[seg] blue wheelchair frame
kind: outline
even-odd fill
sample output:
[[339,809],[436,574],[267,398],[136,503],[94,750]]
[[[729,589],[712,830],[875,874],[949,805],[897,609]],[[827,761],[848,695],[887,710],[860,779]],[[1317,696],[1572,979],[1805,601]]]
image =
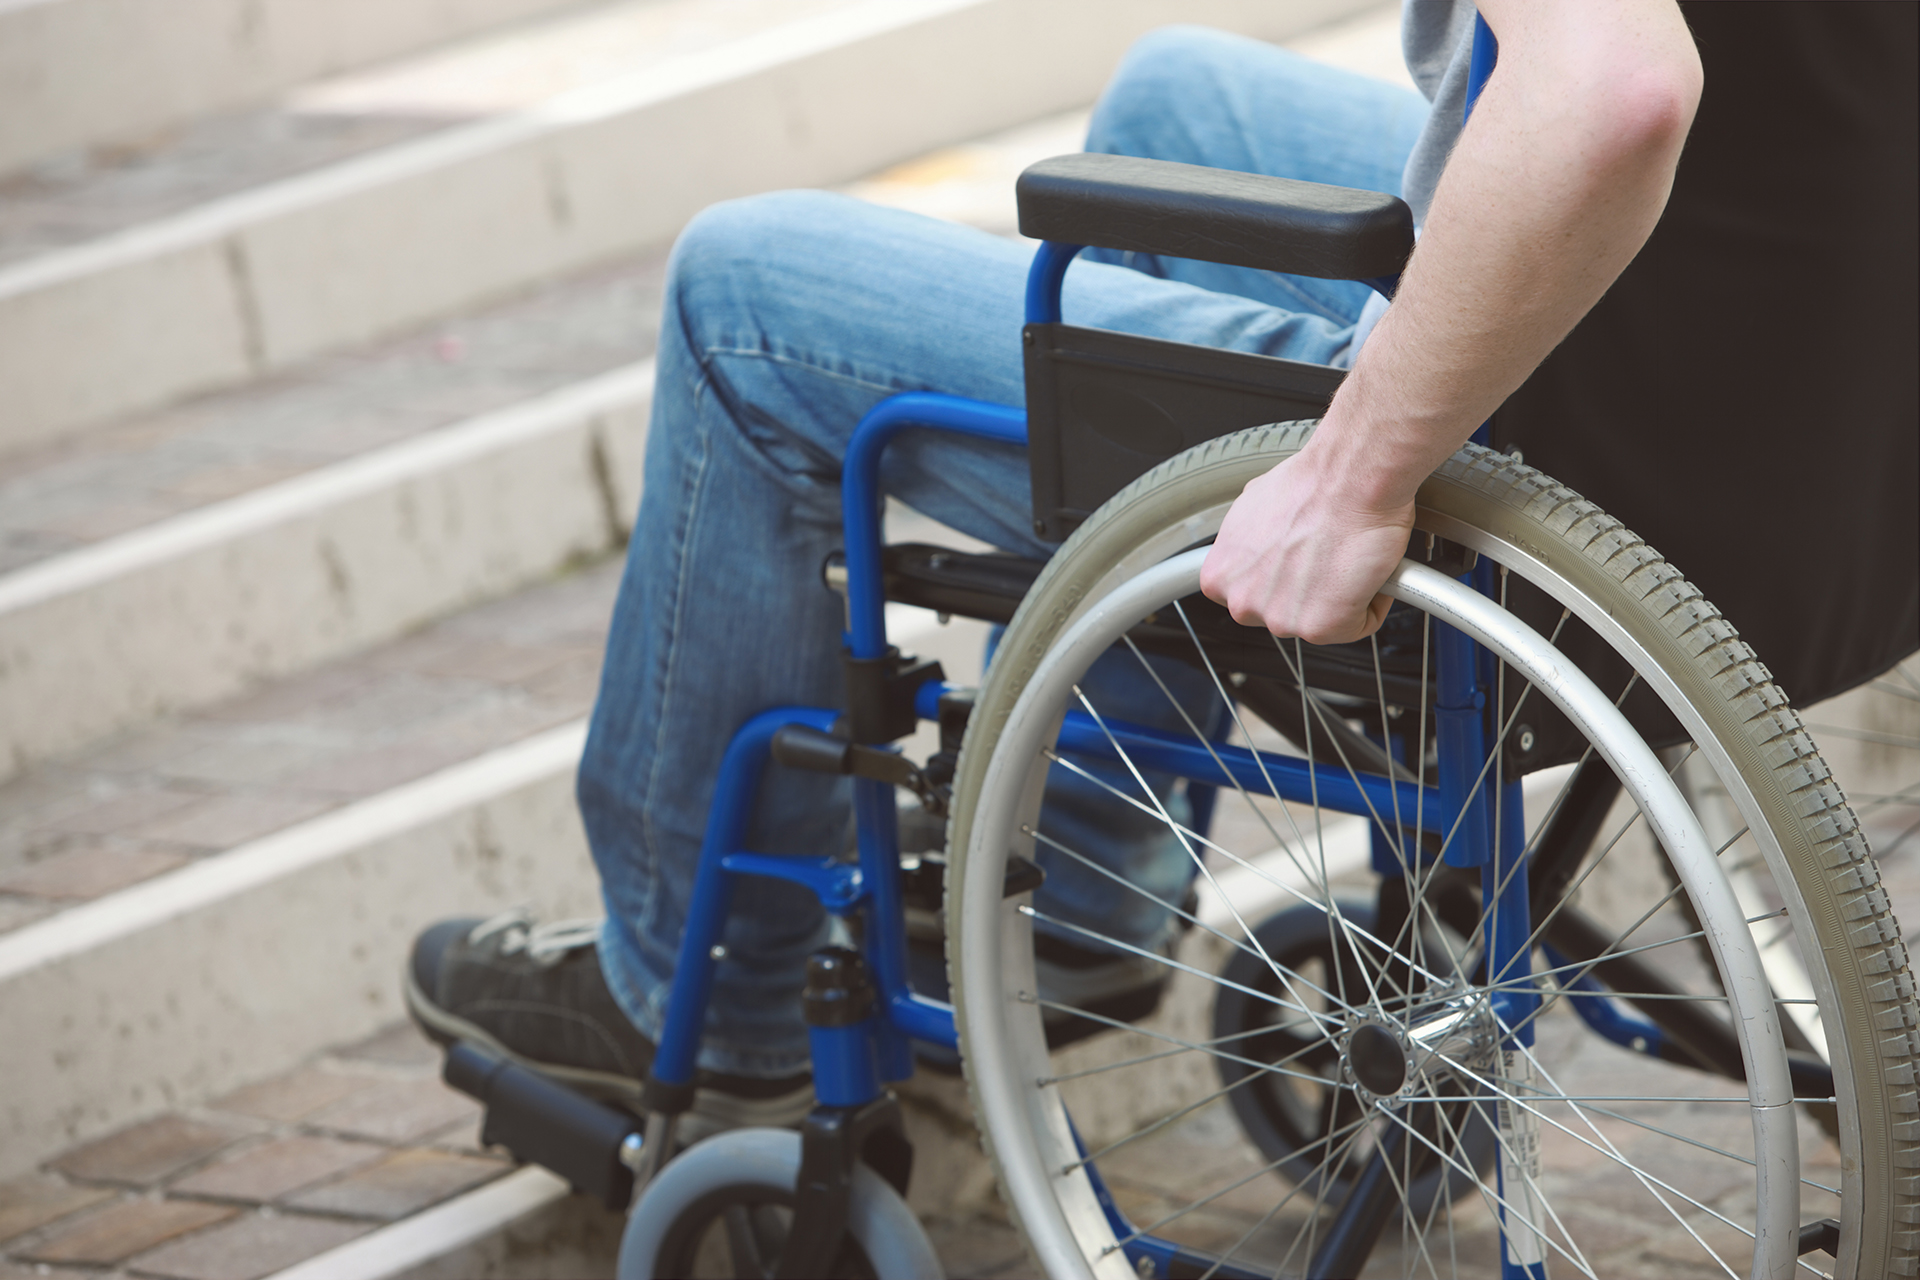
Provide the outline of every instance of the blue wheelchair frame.
[[[836,917],[859,916],[862,951],[877,996],[875,1012],[855,1025],[809,1030],[816,1095],[823,1106],[858,1107],[880,1098],[885,1086],[913,1074],[913,1039],[954,1050],[958,1043],[951,1006],[909,989],[894,784],[861,776],[851,779],[859,858],[765,854],[742,848],[753,798],[775,734],[788,725],[829,732],[842,714],[834,708],[782,707],[758,714],[737,732],[726,751],[714,792],[685,933],[652,1074],[663,1084],[690,1087],[735,876],[766,876],[803,885]],[[1206,747],[1164,730],[1068,713],[1061,732],[1060,748],[1085,758],[1118,760],[1114,740],[1140,765],[1188,779],[1192,787],[1273,785],[1282,798],[1369,818],[1375,825],[1372,866],[1382,877],[1406,873],[1388,829],[1393,824],[1442,839],[1449,864],[1480,867],[1486,912],[1489,971],[1507,987],[1491,996],[1497,1017],[1529,1046],[1538,995],[1517,988],[1529,971],[1531,921],[1520,783],[1483,784],[1490,756],[1485,711],[1492,686],[1489,656],[1451,627],[1436,626],[1435,686],[1439,763],[1434,781],[1421,785],[1294,758],[1272,758],[1220,743]],[[904,429],[924,428],[1004,443],[1026,444],[1025,415],[1013,408],[928,392],[889,397],[866,415],[853,436],[843,475],[849,654],[859,660],[888,656],[882,573],[880,461],[887,443]],[[1057,317],[1063,272],[1079,247],[1048,243],[1039,249],[1029,280],[1029,321]],[[1125,1246],[1131,1259],[1148,1258],[1159,1275],[1184,1254],[1174,1245],[1141,1236]],[[931,679],[914,691],[915,710],[922,719],[937,719],[939,701],[953,686]],[[1493,588],[1493,567],[1484,562],[1467,576],[1483,592]],[[1596,1019],[1620,1016],[1599,999],[1574,1002]],[[1609,1039],[1653,1032],[1638,1021]],[[1133,1233],[1107,1201],[1121,1236]]]
[[[1196,827],[1204,833],[1214,788],[1224,784],[1276,790],[1283,799],[1368,818],[1373,824],[1372,868],[1380,877],[1404,876],[1425,835],[1437,836],[1449,865],[1480,868],[1488,981],[1503,985],[1489,1000],[1510,1044],[1531,1046],[1539,997],[1526,982],[1532,927],[1522,795],[1518,778],[1483,785],[1494,768],[1487,731],[1494,660],[1465,635],[1436,622],[1434,672],[1438,762],[1433,782],[1423,785],[1294,758],[1272,758],[1217,742],[1205,747],[1164,730],[1068,712],[1058,740],[1061,750],[1092,760],[1118,760],[1115,741],[1140,765],[1188,780]],[[953,1008],[910,989],[894,783],[867,777],[852,777],[858,856],[854,863],[834,856],[771,855],[742,848],[753,799],[776,734],[791,725],[826,734],[842,716],[837,709],[781,706],[752,717],[732,738],[719,772],[652,1077],[677,1091],[690,1091],[735,877],[766,876],[805,886],[836,918],[858,917],[862,954],[876,997],[872,1013],[851,1025],[809,1028],[815,1096],[824,1108],[860,1108],[883,1098],[886,1086],[914,1073],[912,1041],[958,1050]],[[918,392],[896,395],[875,406],[856,427],[845,459],[842,482],[849,657],[882,661],[889,657],[882,582],[881,460],[888,443],[905,429],[929,429],[1004,444],[1028,444],[1025,411],[950,395]],[[1064,274],[1083,246],[1048,242],[1039,246],[1028,275],[1025,310],[1028,324],[1059,322]],[[1621,1011],[1587,978],[1570,1003],[1597,1033],[1643,1052],[1657,1052],[1662,1035],[1652,1025]],[[1090,1164],[1085,1168],[1131,1263],[1165,1277],[1176,1264],[1214,1265],[1168,1242],[1135,1234]],[[1484,20],[1477,19],[1467,105],[1470,114],[1498,51]],[[921,720],[937,720],[940,700],[953,686],[931,678],[914,690],[913,709]],[[1461,579],[1489,596],[1495,589],[1494,566],[1484,559]],[[1545,1269],[1520,1265],[1502,1248],[1502,1280],[1539,1276]],[[1418,834],[1397,844],[1389,827]],[[1390,295],[1397,280],[1368,282]]]

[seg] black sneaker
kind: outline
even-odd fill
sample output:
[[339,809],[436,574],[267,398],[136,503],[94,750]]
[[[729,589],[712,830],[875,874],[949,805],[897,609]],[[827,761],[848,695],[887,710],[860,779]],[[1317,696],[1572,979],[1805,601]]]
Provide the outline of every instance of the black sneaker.
[[[441,921],[417,937],[406,973],[406,1002],[411,1016],[428,1036],[441,1044],[468,1041],[542,1073],[586,1094],[640,1112],[644,1082],[654,1055],[654,1044],[631,1024],[609,991],[597,958],[598,921],[567,921],[538,925],[522,912],[486,919],[470,918]],[[681,1120],[680,1137],[686,1143],[730,1127],[795,1126],[814,1105],[809,1074],[772,1079],[701,1072],[693,1111]]]

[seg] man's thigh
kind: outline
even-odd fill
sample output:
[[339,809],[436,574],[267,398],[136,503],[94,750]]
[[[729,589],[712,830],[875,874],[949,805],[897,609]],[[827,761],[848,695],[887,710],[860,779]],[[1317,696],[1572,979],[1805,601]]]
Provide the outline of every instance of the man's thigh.
[[[698,379],[695,396],[712,397],[744,439],[764,476],[803,504],[831,503],[847,441],[861,416],[889,394],[932,390],[1016,406],[1024,401],[1020,332],[1030,246],[962,227],[823,193],[791,192],[734,202],[703,214],[684,240],[676,260],[677,287],[667,322],[684,324]],[[1068,322],[1316,362],[1326,362],[1346,341],[1347,325],[1313,311],[1295,310],[1091,260],[1070,268],[1062,302]],[[885,478],[889,490],[924,512],[997,545],[1033,551],[1024,451],[914,432],[890,452]]]

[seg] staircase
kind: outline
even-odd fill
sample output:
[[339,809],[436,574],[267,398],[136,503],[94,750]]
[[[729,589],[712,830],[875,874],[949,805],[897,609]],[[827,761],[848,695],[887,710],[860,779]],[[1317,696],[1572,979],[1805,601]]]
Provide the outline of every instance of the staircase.
[[[107,1274],[214,1280],[606,1274],[619,1222],[478,1145],[473,1107],[435,1081],[436,1056],[402,1021],[397,974],[413,934],[434,919],[528,905],[546,917],[598,913],[597,890],[570,791],[640,477],[666,248],[685,219],[712,201],[782,186],[824,185],[1009,232],[1011,176],[1027,161],[1075,147],[1085,108],[1131,38],[1165,21],[1206,21],[1391,74],[1393,17],[1374,0],[434,0],[0,1],[0,1276]],[[921,1160],[914,1196],[955,1274],[1006,1274],[1023,1256],[991,1200],[957,1082],[922,1075],[907,1100]],[[979,629],[899,610],[896,638],[960,674],[979,668]],[[902,536],[940,540],[917,516],[893,512]],[[1887,819],[1909,821],[1892,780]]]

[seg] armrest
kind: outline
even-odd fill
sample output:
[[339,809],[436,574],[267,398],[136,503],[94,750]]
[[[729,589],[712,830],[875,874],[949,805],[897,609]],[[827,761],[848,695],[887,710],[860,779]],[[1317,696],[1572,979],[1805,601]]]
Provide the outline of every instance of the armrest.
[[1397,275],[1414,245],[1411,211],[1402,200],[1387,194],[1149,159],[1101,154],[1078,154],[1050,158],[1028,168],[1016,182],[1020,232],[1031,238],[1113,249],[1138,251],[1322,278],[1366,280]]

